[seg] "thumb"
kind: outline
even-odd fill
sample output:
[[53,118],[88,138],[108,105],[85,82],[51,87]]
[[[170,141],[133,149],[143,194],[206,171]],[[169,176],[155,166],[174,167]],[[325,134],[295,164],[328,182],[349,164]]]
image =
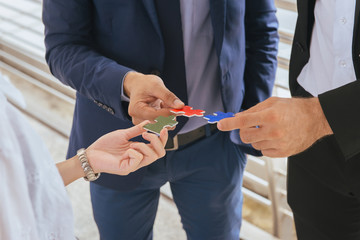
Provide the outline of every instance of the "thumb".
[[157,98],[161,99],[165,105],[170,107],[173,108],[180,108],[184,107],[185,104],[173,93],[167,88],[166,88],[164,84],[163,86],[156,88],[153,91],[154,96]]

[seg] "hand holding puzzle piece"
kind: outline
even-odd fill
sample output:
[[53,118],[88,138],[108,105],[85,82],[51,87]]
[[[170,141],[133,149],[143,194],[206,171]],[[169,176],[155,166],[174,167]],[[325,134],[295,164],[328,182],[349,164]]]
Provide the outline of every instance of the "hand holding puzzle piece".
[[204,119],[208,120],[208,123],[216,123],[225,118],[235,117],[234,113],[230,112],[225,113],[223,112],[218,111],[218,112],[213,113],[213,115],[208,115],[204,116]]
[[172,115],[167,117],[161,116],[157,117],[154,121],[157,123],[152,123],[146,124],[143,128],[148,131],[152,132],[159,135],[162,129],[166,127],[173,127],[177,125],[179,123],[175,120],[176,116]]
[[[197,109],[195,111],[192,107],[188,106],[185,106],[181,109],[171,109],[170,112],[177,114],[180,116],[193,117],[193,116],[202,117],[207,120],[211,124],[216,123],[225,118],[235,117],[235,113],[229,112],[225,113],[220,111],[213,113],[213,115],[208,115],[204,116],[205,111]],[[175,126],[179,123],[175,120],[176,116],[172,115],[173,116],[166,117],[160,116],[155,119],[155,123],[150,123],[144,126],[144,129],[151,132],[158,134],[160,134],[160,132],[163,128],[168,127],[173,127]]]
[[204,110],[198,110],[200,109],[193,110],[193,108],[189,106],[185,106],[181,109],[172,109],[170,110],[172,113],[179,114],[183,116],[190,117],[196,116],[198,117],[202,117],[205,112]]

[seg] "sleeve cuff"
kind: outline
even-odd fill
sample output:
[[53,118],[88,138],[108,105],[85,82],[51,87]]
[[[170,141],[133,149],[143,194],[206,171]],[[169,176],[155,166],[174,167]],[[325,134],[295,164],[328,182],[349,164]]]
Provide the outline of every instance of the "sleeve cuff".
[[319,95],[319,101],[328,122],[332,130],[340,148],[346,160],[347,160],[360,153],[360,115],[359,111],[360,107],[360,81],[356,81]]
[[136,72],[134,71],[128,71],[124,76],[122,80],[121,89],[121,101],[130,102],[130,98],[127,96],[126,95],[124,92],[124,81],[127,75],[131,72]]

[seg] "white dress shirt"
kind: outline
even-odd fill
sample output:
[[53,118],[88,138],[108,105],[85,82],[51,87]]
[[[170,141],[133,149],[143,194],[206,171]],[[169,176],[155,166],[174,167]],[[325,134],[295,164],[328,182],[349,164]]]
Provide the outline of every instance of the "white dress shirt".
[[352,47],[354,24],[355,10],[356,0],[317,0],[315,8],[315,23],[312,36],[310,50],[310,59],[303,69],[297,80],[302,87],[314,96],[342,86],[355,81],[356,79],[352,57]]

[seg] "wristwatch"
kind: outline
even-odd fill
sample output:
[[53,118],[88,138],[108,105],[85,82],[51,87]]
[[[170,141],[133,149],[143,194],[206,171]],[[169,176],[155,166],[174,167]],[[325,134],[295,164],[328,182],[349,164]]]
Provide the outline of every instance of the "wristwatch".
[[87,160],[86,150],[83,148],[82,148],[77,151],[77,155],[85,174],[85,175],[84,179],[87,181],[94,181],[100,177],[100,173],[94,173],[93,169],[92,168],[89,163],[88,158]]

